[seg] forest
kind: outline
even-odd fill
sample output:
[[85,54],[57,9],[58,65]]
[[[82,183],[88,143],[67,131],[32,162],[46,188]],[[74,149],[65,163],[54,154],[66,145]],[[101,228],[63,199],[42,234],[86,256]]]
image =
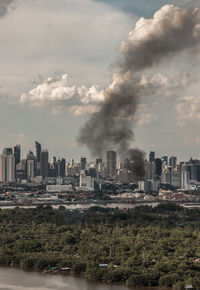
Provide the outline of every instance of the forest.
[[16,267],[28,271],[41,271],[52,269],[69,268],[72,273],[88,279],[98,280],[110,283],[122,283],[128,286],[163,286],[182,290],[186,284],[191,284],[196,289],[200,289],[200,209],[187,209],[174,203],[161,203],[156,207],[146,206],[138,207],[124,211],[119,209],[103,208],[96,206],[84,211],[76,210],[70,211],[61,206],[56,210],[49,206],[39,206],[33,209],[0,209],[0,266]]

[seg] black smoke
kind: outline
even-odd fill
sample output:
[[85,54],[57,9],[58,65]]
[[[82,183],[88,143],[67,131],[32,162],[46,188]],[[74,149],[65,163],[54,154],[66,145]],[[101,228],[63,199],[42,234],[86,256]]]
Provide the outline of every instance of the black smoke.
[[98,112],[94,113],[91,117],[81,129],[78,138],[79,143],[87,146],[93,155],[101,156],[104,151],[115,149],[124,157],[129,159],[125,167],[139,177],[144,177],[144,153],[137,149],[130,149],[134,140],[134,116],[141,97],[148,96],[148,87],[142,86],[140,80],[145,69],[149,69],[162,61],[175,56],[186,51],[193,53],[199,50],[200,38],[200,9],[186,10],[170,5],[166,5],[154,14],[153,19],[146,19],[142,18],[138,21],[134,30],[129,33],[128,41],[122,43],[120,49],[122,56],[119,67],[119,73],[114,75],[112,84],[104,92],[104,101],[101,105]]

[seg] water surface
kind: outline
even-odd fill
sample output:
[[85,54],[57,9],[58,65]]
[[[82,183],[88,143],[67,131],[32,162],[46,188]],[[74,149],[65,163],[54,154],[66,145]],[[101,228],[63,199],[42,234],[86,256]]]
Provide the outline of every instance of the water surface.
[[[54,275],[46,274],[44,275],[39,273],[33,272],[25,272],[21,270],[10,268],[0,268],[0,290],[127,290],[131,289],[133,290],[136,288],[129,288],[125,286],[119,285],[115,285],[105,284],[97,282],[86,281],[86,280],[69,275],[69,276]],[[159,290],[159,288],[147,288],[153,290]],[[137,288],[137,290],[143,290],[146,288]]]

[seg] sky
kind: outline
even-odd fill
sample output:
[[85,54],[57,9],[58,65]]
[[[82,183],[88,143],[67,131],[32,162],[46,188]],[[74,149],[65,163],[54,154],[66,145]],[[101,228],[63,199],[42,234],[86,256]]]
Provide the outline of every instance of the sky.
[[[79,159],[81,155],[91,158],[89,151],[84,147],[80,147],[76,140],[80,128],[98,108],[99,104],[103,101],[103,90],[112,83],[112,76],[118,69],[120,54],[119,48],[122,41],[126,41],[130,31],[134,29],[137,22],[141,17],[152,18],[155,12],[165,5],[173,5],[187,9],[192,9],[200,6],[200,1],[184,0],[165,1],[161,0],[51,0],[0,0],[0,7],[0,132],[0,149],[20,143],[24,156],[30,148],[34,151],[34,140],[41,142],[43,148],[48,149],[50,154],[59,157]],[[200,53],[196,50],[194,54],[184,53],[152,67],[148,72],[144,72],[143,79],[159,89],[147,98],[142,98],[133,121],[134,139],[133,145],[148,153],[152,150],[156,152],[157,158],[164,155],[177,156],[179,160],[187,160],[191,157],[200,158],[200,92],[199,87]]]

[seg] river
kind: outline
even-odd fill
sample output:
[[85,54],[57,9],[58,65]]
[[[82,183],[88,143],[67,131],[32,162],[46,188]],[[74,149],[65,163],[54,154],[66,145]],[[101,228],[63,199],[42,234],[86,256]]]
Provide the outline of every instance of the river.
[[[87,209],[93,206],[97,206],[107,208],[114,208],[118,207],[119,209],[123,209],[125,210],[133,208],[140,206],[143,206],[148,205],[154,207],[158,205],[158,202],[148,203],[142,203],[138,202],[138,203],[97,203],[85,203],[69,204],[51,205],[54,209],[58,209],[60,205],[65,207],[66,209],[73,210],[77,209],[82,210]],[[13,209],[17,206],[15,205],[8,205],[6,206],[0,205],[0,208],[3,209]],[[18,205],[17,207],[22,208],[35,208],[38,206],[34,205],[26,206],[22,205]],[[48,204],[42,204],[45,206]]]
[[[39,273],[33,272],[25,272],[21,270],[10,268],[0,268],[0,290],[130,290],[128,289],[136,290],[136,288],[129,288],[125,286],[119,285],[104,284],[99,282],[94,282],[83,280],[85,279],[75,277],[71,275],[67,276],[55,275],[46,274],[44,275]],[[151,287],[153,288],[137,288],[137,290],[164,290],[164,288]]]

